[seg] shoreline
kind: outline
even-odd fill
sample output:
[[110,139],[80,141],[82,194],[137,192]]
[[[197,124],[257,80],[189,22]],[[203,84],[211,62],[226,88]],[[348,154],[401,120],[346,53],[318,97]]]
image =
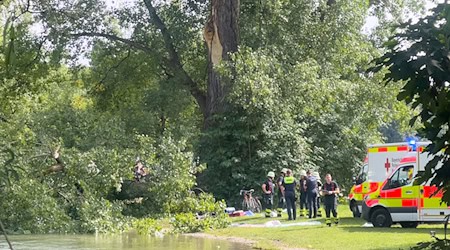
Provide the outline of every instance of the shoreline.
[[[200,232],[196,233],[187,233],[182,235],[193,237],[204,238],[218,240],[230,241],[230,242],[243,244],[251,247],[257,249],[267,249],[265,248],[257,245],[258,241],[240,237],[230,236],[219,236],[203,232]],[[272,242],[276,245],[280,245],[277,249],[284,250],[308,250],[305,248],[294,248],[288,247],[281,243],[276,241]],[[269,248],[272,249],[274,248]]]

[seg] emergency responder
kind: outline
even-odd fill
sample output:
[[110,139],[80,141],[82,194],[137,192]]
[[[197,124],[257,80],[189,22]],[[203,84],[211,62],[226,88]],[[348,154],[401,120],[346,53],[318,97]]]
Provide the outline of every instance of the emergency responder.
[[283,168],[280,173],[280,175],[276,182],[278,190],[278,200],[277,211],[277,215],[278,217],[282,217],[282,214],[283,208],[285,204],[285,198],[283,195],[282,190],[282,186],[283,180],[286,174],[287,170],[286,168]]
[[317,198],[318,194],[317,189],[317,179],[316,177],[312,175],[312,171],[308,170],[306,174],[307,174],[306,189],[307,193],[309,216],[307,216],[311,219],[312,218],[316,218],[317,216]]
[[273,207],[274,184],[273,179],[275,178],[275,174],[273,171],[269,171],[271,172],[268,172],[266,181],[262,184],[263,196],[265,213],[265,217],[270,217]]
[[295,190],[297,183],[297,182],[293,176],[292,171],[293,170],[288,169],[286,173],[287,176],[285,177],[281,186],[281,189],[285,198],[286,202],[287,209],[288,215],[288,220],[296,220],[296,215],[295,194]]
[[300,191],[300,198],[299,196],[300,204],[300,216],[306,216],[307,214],[308,203],[307,200],[307,188],[306,183],[307,179],[306,172],[305,170],[301,170],[300,173],[299,187]]
[[320,192],[322,188],[322,184],[323,186],[319,173],[320,172],[314,171],[312,175],[316,177],[317,181],[317,214],[318,217],[322,217],[321,200]]
[[323,186],[322,192],[324,196],[324,202],[326,217],[326,225],[331,226],[331,223],[330,212],[333,212],[334,222],[337,226],[338,222],[339,224],[339,220],[337,212],[337,195],[339,194],[340,190],[338,184],[334,181],[332,179],[331,175],[327,173],[326,177],[326,181]]

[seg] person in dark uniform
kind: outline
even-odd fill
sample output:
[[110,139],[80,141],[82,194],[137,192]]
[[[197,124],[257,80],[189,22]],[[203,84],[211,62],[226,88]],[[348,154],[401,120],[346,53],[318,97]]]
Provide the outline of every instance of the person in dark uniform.
[[262,185],[263,197],[264,203],[263,201],[265,212],[265,217],[270,217],[273,207],[274,184],[273,179],[275,178],[275,174],[273,171],[269,171],[267,175],[267,179]]
[[308,169],[307,173],[306,190],[307,192],[308,202],[309,218],[316,218],[317,216],[317,198],[318,194],[317,189],[317,179],[316,177],[312,175],[312,171]]
[[282,192],[282,186],[283,180],[286,174],[287,170],[286,168],[283,168],[281,171],[279,178],[278,178],[276,183],[278,188],[278,199],[277,212],[277,216],[280,217],[282,216],[283,206],[284,208],[285,202],[285,198]]
[[334,222],[337,226],[338,222],[339,224],[339,220],[337,212],[337,195],[339,194],[340,190],[338,184],[334,181],[332,179],[331,175],[327,173],[326,177],[326,181],[323,185],[322,192],[324,196],[324,203],[326,215],[326,224],[331,227],[331,223],[330,212],[333,212]]
[[284,178],[281,188],[282,186],[282,191],[286,201],[287,210],[288,214],[288,220],[296,220],[296,215],[295,194],[295,190],[297,183],[295,179],[292,174],[292,170],[288,169],[286,175],[288,175]]
[[306,183],[307,179],[306,172],[305,170],[301,170],[300,173],[299,187],[300,191],[300,217],[305,216],[306,218],[308,206],[307,197],[307,188]]

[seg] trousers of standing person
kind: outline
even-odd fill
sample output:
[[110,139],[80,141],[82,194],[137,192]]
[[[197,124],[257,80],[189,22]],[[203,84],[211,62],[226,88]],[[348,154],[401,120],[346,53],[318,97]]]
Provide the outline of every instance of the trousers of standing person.
[[306,216],[306,212],[308,208],[307,195],[307,193],[305,192],[301,192],[299,197],[300,203],[300,216]]
[[337,200],[335,194],[331,194],[333,195],[325,195],[324,200],[325,210],[326,214],[326,218],[330,218],[331,212],[336,219],[337,215]]

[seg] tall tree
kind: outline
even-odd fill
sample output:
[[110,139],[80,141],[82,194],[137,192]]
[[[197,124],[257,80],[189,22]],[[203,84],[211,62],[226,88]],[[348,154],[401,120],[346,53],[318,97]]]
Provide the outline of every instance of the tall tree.
[[[226,79],[214,69],[222,61],[230,61],[229,54],[237,51],[239,38],[238,22],[239,18],[239,1],[212,1],[208,4],[191,0],[186,2],[177,1],[167,4],[158,1],[146,0],[136,2],[132,8],[108,8],[103,1],[96,0],[86,1],[37,0],[29,9],[37,17],[44,22],[46,34],[55,46],[61,47],[73,42],[73,38],[102,38],[118,44],[122,44],[133,50],[142,52],[158,61],[157,68],[165,73],[167,78],[174,78],[184,86],[189,91],[196,101],[205,121],[215,113],[223,110],[227,88],[225,83]],[[202,56],[206,62],[207,72],[203,75],[199,73],[198,65],[192,66],[192,50],[185,45],[201,44],[198,36],[203,25],[204,43],[206,47],[206,54],[204,49],[197,49],[194,53],[205,53],[194,55],[197,57]],[[130,38],[126,38],[121,32],[122,26],[116,27],[108,21],[117,19],[121,25],[130,24],[133,32]],[[205,18],[206,6],[209,6],[209,19]]]

